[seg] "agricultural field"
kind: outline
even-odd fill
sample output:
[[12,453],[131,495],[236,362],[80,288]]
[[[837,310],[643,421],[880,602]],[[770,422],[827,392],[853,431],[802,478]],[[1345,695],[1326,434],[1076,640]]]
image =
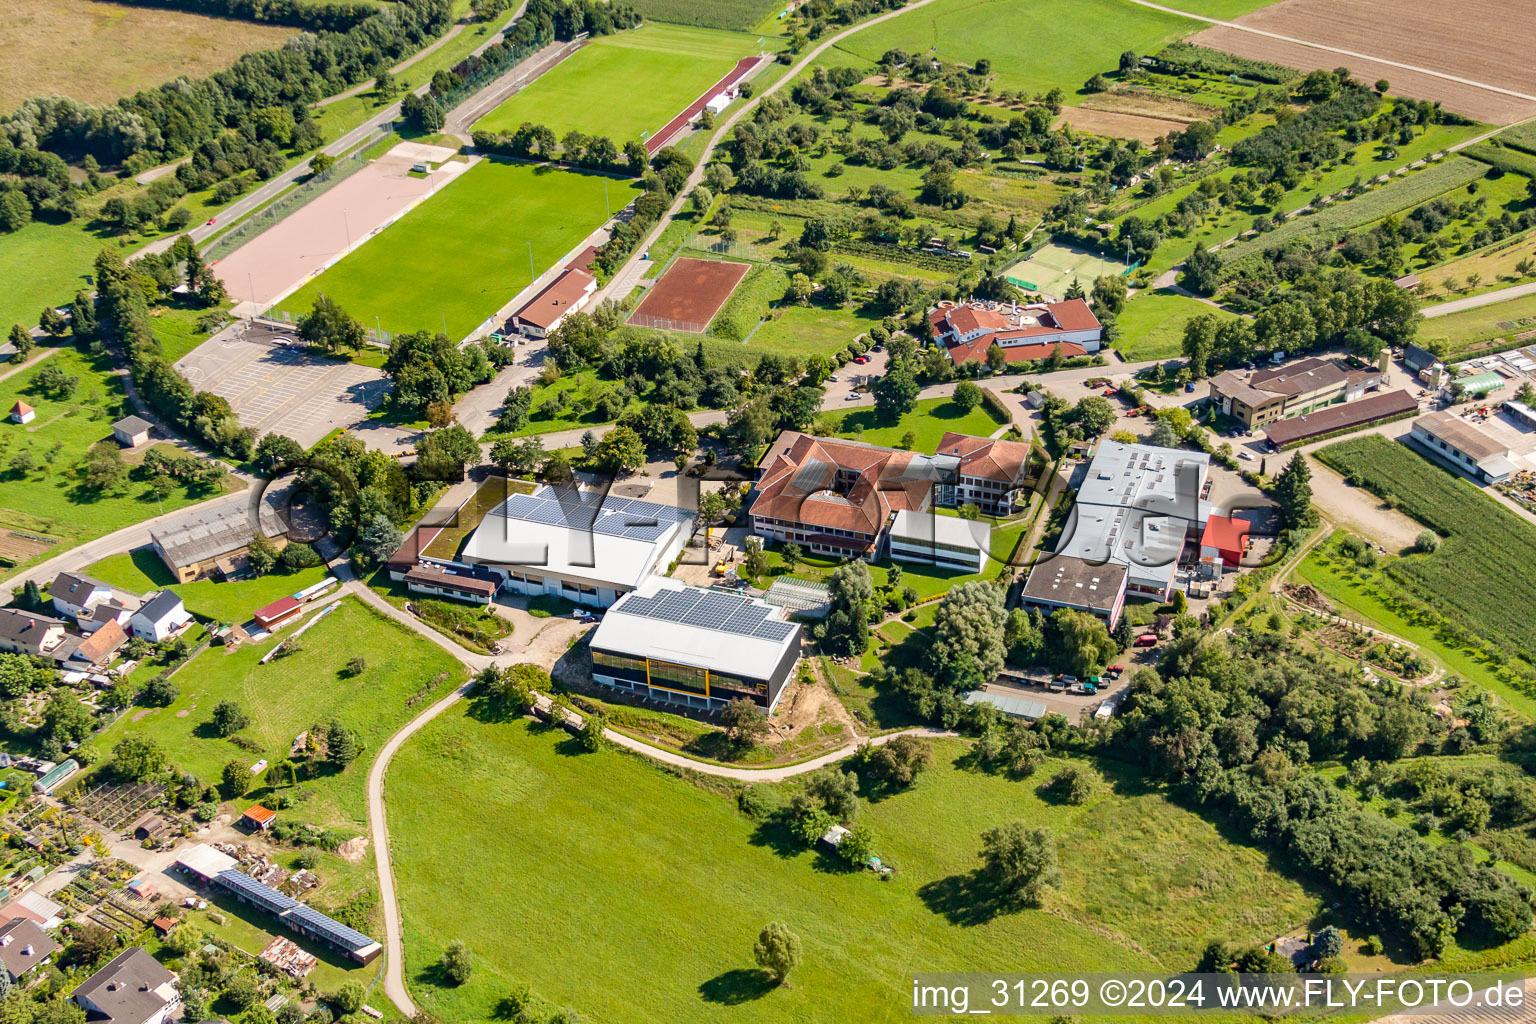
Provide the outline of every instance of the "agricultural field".
[[[986,0],[937,0],[933,4],[854,34],[823,56],[822,62],[867,66],[877,63],[887,50],[900,49],[910,53],[930,53],[946,63],[974,64],[977,59],[991,59],[996,89],[1037,93],[1059,86],[1072,101],[1089,77],[1115,68],[1121,51],[1150,53],[1200,27],[1199,23],[1145,7],[1106,0]],[[1018,40],[1039,39],[1042,26],[1050,26],[1054,38],[1074,40],[1071,46],[1015,45]]]
[[1536,550],[1536,526],[1509,510],[1468,482],[1436,466],[1409,448],[1375,434],[1331,445],[1318,453],[1319,460],[1381,497],[1393,499],[1397,508],[1430,528],[1444,540],[1435,553],[1404,556],[1389,563],[1385,571],[1414,598],[1461,630],[1479,637],[1513,657],[1525,658],[1536,644],[1536,624],[1528,613],[1528,596],[1536,586],[1536,564],[1508,557],[1510,552]]
[[1514,236],[1446,263],[1418,272],[1422,283],[1419,292],[1424,302],[1431,305],[1446,300],[1480,294],[1529,280],[1532,266],[1536,266],[1536,234],[1528,233]]
[[870,444],[893,447],[899,446],[903,437],[910,431],[917,440],[911,447],[914,451],[933,452],[946,431],[988,438],[1003,425],[981,404],[967,412],[948,398],[922,399],[894,425],[883,424],[878,418],[872,406],[824,414],[835,436],[854,438]]
[[[18,530],[54,539],[43,557],[52,557],[79,543],[166,512],[214,497],[222,491],[176,486],[161,501],[155,497],[149,482],[137,469],[130,469],[117,492],[104,494],[88,486],[77,470],[92,444],[112,437],[111,423],[128,412],[120,378],[113,372],[110,357],[96,360],[67,347],[0,383],[0,410],[9,410],[19,399],[36,408],[36,419],[25,425],[0,421],[0,532]],[[34,386],[39,373],[52,367],[78,380],[70,396],[47,397]],[[125,455],[125,461],[132,467],[143,457],[142,452]],[[244,484],[230,477],[223,487],[236,490]],[[14,568],[0,561],[0,580]]]
[[1464,359],[1481,352],[1506,348],[1515,335],[1536,329],[1536,295],[1525,295],[1516,298],[1426,319],[1420,328],[1420,342],[1443,341],[1449,356],[1454,359]]
[[604,221],[607,208],[617,211],[638,191],[638,183],[486,158],[285,300],[286,308],[306,310],[323,291],[363,322],[379,321],[391,333],[446,329],[451,337],[462,338],[529,284],[530,242],[535,274],[559,261]]
[[[1275,230],[1239,241],[1222,252],[1225,258],[1233,260],[1298,239],[1360,227],[1376,222],[1391,214],[1408,210],[1438,197],[1464,189],[1469,184],[1483,178],[1487,168],[1478,162],[1459,157],[1452,158],[1373,187],[1358,197],[1330,202],[1316,211],[1295,216]],[[1523,197],[1524,188],[1521,182],[1519,189]]]
[[[300,805],[304,820],[362,828],[366,822],[364,783],[368,764],[386,738],[423,706],[463,680],[463,669],[450,654],[349,596],[338,609],[302,636],[302,649],[261,666],[258,661],[277,641],[246,645],[231,652],[211,646],[173,678],[181,694],[167,707],[143,707],[124,715],[90,742],[104,756],[118,740],[130,734],[151,737],[165,749],[172,763],[203,780],[216,780],[228,761],[282,760],[299,732],[334,718],[357,732],[362,756],[345,770],[303,784],[314,793]],[[252,721],[240,734],[256,746],[243,748],[217,735],[208,723],[214,706],[225,699],[239,703]],[[366,662],[361,673],[350,677],[344,670],[354,656]]]
[[29,97],[64,95],[87,104],[108,105],[141,89],[152,89],[179,76],[197,79],[229,66],[244,53],[275,48],[297,33],[294,29],[246,21],[91,0],[51,0],[47,5],[19,0],[0,0],[0,17],[7,26],[7,61],[0,65],[0,113],[9,113]]
[[1233,315],[1209,304],[1167,289],[1137,294],[1128,301],[1117,319],[1120,335],[1113,347],[1128,361],[1179,358],[1182,354],[1182,343],[1185,325],[1197,316],[1211,314],[1229,320]]
[[[1068,961],[1106,970],[1185,969],[1211,936],[1261,941],[1310,920],[1318,900],[1268,866],[1262,854],[1227,842],[1217,829],[1125,776],[1081,808],[1046,803],[1030,785],[964,768],[968,744],[941,740],[935,767],[911,789],[867,803],[860,817],[876,832],[878,853],[899,869],[886,884],[800,848],[774,825],[752,822],[729,800],[622,753],[579,754],[572,739],[526,722],[485,722],[454,708],[401,749],[391,770],[391,812],[409,971],[418,999],[443,1020],[487,1019],[513,982],[528,982],[541,997],[599,1019],[650,1022],[883,1021],[906,1011],[903,993],[914,962],[942,964],[953,970],[983,970],[1003,955],[1018,970],[1046,970]],[[1063,851],[1064,888],[1043,909],[996,915],[970,890],[981,830],[1017,817],[1052,828]],[[789,987],[768,990],[753,969],[751,944],[764,922],[782,918],[800,934],[806,954]],[[478,961],[472,980],[458,988],[439,985],[430,969],[450,938],[467,938]],[[450,773],[467,798],[444,805],[432,782]],[[446,848],[436,837],[448,833],[460,839]],[[589,927],[601,907],[604,927]],[[656,955],[685,947],[688,955]]]
[[650,22],[660,22],[720,29],[749,31],[781,10],[783,5],[772,0],[637,0],[631,5]]
[[[1301,40],[1393,61],[1393,65],[1351,56],[1344,62],[1361,81],[1389,80],[1393,94],[1443,102],[1446,109],[1494,124],[1508,123],[1536,113],[1536,102],[1479,87],[1478,82],[1530,95],[1529,53],[1536,44],[1536,23],[1519,16],[1524,8],[1507,0],[1470,0],[1452,5],[1428,0],[1360,0],[1344,6],[1329,0],[1285,0],[1238,19],[1239,24],[1265,34],[1217,26],[1198,33],[1191,42],[1246,57],[1274,62],[1303,70],[1331,69],[1340,63],[1340,53],[1285,40]],[[1410,67],[1423,68],[1449,77],[1438,77],[1410,71]]]
[[664,126],[732,69],[739,58],[759,52],[755,36],[652,22],[631,30],[598,37],[477,122],[475,130],[513,132],[524,122],[547,125],[560,137],[572,130],[611,138],[618,146]]

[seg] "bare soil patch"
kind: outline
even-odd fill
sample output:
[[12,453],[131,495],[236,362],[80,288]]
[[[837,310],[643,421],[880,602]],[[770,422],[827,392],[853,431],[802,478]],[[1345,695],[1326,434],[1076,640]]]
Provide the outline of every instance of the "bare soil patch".
[[1188,122],[1123,113],[1083,108],[1064,107],[1060,118],[1053,124],[1053,128],[1064,122],[1070,125],[1074,131],[1115,138],[1136,139],[1148,144],[1172,132],[1182,131]]
[[0,112],[9,112],[29,97],[61,94],[89,104],[109,104],[142,88],[151,88],[183,74],[194,80],[229,66],[245,52],[279,47],[294,29],[179,12],[83,0],[0,0],[0,19],[7,27],[7,60],[0,63]]
[[1310,461],[1314,503],[1336,524],[1375,542],[1388,552],[1394,554],[1412,545],[1425,527],[1402,512],[1384,507],[1379,498],[1370,492],[1350,485],[1334,471],[1314,459]]
[[1210,119],[1216,112],[1216,108],[1179,97],[1133,88],[1092,95],[1085,99],[1079,108],[1065,108],[1064,113],[1077,109],[1088,109],[1166,119],[1184,124]]
[[[1536,97],[1536,66],[1528,56],[1536,47],[1536,19],[1531,18],[1527,0],[1462,0],[1454,4],[1428,0],[1285,0],[1236,20],[1237,25],[1389,60]],[[1272,61],[1303,70],[1344,66],[1365,82],[1387,79],[1394,94],[1441,101],[1447,109],[1493,123],[1506,123],[1536,114],[1536,102],[1382,63],[1226,27],[1213,27],[1194,36],[1192,42],[1247,57]]]
[[669,321],[674,329],[702,333],[750,269],[749,264],[682,257],[676,260],[649,291],[630,318],[629,323],[641,326],[661,326]]
[[365,836],[358,836],[341,844],[336,851],[339,856],[351,863],[360,863],[364,858],[368,845],[369,839]]

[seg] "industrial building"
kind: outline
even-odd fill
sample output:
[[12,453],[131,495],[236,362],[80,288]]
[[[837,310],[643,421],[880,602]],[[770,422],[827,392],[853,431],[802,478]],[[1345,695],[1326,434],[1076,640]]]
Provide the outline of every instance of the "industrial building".
[[1110,629],[1116,625],[1123,609],[1129,574],[1125,565],[1112,563],[1092,563],[1070,555],[1056,554],[1040,558],[1033,567],[1020,593],[1020,604],[1039,608],[1046,614],[1061,608],[1085,612],[1103,620]]
[[1323,408],[1317,411],[1269,423],[1263,428],[1267,439],[1277,451],[1334,435],[1414,415],[1419,409],[1417,400],[1405,390],[1398,389]]
[[1514,453],[1510,446],[1469,422],[1447,411],[1436,411],[1419,418],[1412,426],[1410,436],[1424,451],[1484,485],[1501,483],[1521,470],[1512,458]]
[[693,530],[696,511],[566,486],[542,486],[529,494],[513,494],[486,515],[472,535],[461,556],[465,564],[481,566],[501,580],[501,589],[529,596],[549,594],[586,606],[607,607],[677,558]]
[[896,513],[886,534],[889,557],[896,562],[929,564],[948,569],[971,573],[982,572],[990,553],[991,527],[983,522],[904,509]]
[[772,711],[799,658],[801,626],[783,619],[781,610],[757,598],[685,585],[671,578],[653,577],[633,592],[624,595],[605,614],[590,640],[593,681],[654,699],[714,710],[722,708],[732,699],[747,697],[765,711]]
[[1373,369],[1348,369],[1330,360],[1310,358],[1283,365],[1263,367],[1250,371],[1224,371],[1209,380],[1209,401],[1221,412],[1238,420],[1250,429],[1280,420],[1314,412],[1335,403],[1350,402],[1385,385],[1388,378],[1388,355],[1384,350],[1379,366]]
[[1203,495],[1209,471],[1209,454],[1140,444],[1102,441],[1080,485],[1075,505],[1055,554],[1071,555],[1093,565],[1118,564],[1127,567],[1126,592],[1168,600],[1174,588],[1175,573],[1186,541],[1199,539],[1211,509]]
[[[257,531],[246,503],[225,503],[213,509],[195,509],[169,525],[152,528],[150,534],[152,547],[180,584],[206,578],[234,578],[247,571],[247,551]],[[261,530],[279,550],[287,544],[287,525],[277,511],[274,494],[263,495],[260,513]]]

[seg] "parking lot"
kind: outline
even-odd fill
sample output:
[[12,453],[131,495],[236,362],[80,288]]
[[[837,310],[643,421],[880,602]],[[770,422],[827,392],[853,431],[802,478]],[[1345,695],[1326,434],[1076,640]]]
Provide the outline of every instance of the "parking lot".
[[[292,335],[290,327],[270,322],[254,321],[235,325],[185,356],[177,365],[196,389],[215,393],[228,401],[241,423],[262,433],[280,432],[308,448],[336,428],[355,425],[382,400],[389,384],[380,370],[345,361],[311,355]],[[370,446],[387,448],[390,438],[384,444]]]

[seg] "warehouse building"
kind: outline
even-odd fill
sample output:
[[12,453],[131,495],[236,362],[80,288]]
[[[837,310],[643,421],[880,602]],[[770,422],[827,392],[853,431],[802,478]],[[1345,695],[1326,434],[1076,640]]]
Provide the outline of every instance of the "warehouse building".
[[1369,426],[1407,417],[1417,412],[1419,407],[1416,399],[1405,390],[1399,389],[1374,395],[1343,404],[1333,405],[1314,412],[1269,423],[1264,429],[1267,440],[1277,451]]
[[1504,482],[1521,469],[1512,459],[1513,452],[1510,447],[1476,426],[1447,411],[1436,411],[1419,418],[1412,426],[1410,437],[1427,452],[1439,460],[1468,475],[1481,484],[1488,485]]
[[513,494],[485,516],[462,553],[463,562],[482,567],[501,578],[501,589],[526,596],[554,595],[582,605],[606,608],[678,557],[692,531],[697,513],[691,510],[570,487],[541,486],[531,494]]
[[[180,584],[206,578],[234,578],[246,573],[249,546],[256,533],[249,509],[245,503],[225,503],[216,508],[194,510],[169,525],[153,528],[150,533],[152,547]],[[263,495],[260,517],[262,531],[279,550],[287,544],[287,527],[274,506],[274,494]]]
[[593,681],[654,699],[717,711],[732,699],[745,697],[770,713],[794,669],[800,650],[801,626],[783,619],[781,610],[757,598],[685,585],[671,578],[653,577],[633,592],[624,595],[604,615],[590,642]]
[[1122,612],[1127,589],[1128,571],[1124,565],[1111,563],[1094,564],[1074,556],[1057,554],[1043,557],[1032,568],[1020,595],[1020,604],[1039,608],[1045,615],[1062,608],[1085,612],[1103,620],[1109,628],[1114,628]]
[[1202,498],[1209,470],[1209,454],[1154,446],[1103,441],[1089,464],[1056,554],[1072,556],[1092,565],[1117,564],[1127,567],[1126,593],[1152,596],[1165,601],[1172,595],[1176,570],[1186,542],[1199,540],[1210,512],[1210,504]]

